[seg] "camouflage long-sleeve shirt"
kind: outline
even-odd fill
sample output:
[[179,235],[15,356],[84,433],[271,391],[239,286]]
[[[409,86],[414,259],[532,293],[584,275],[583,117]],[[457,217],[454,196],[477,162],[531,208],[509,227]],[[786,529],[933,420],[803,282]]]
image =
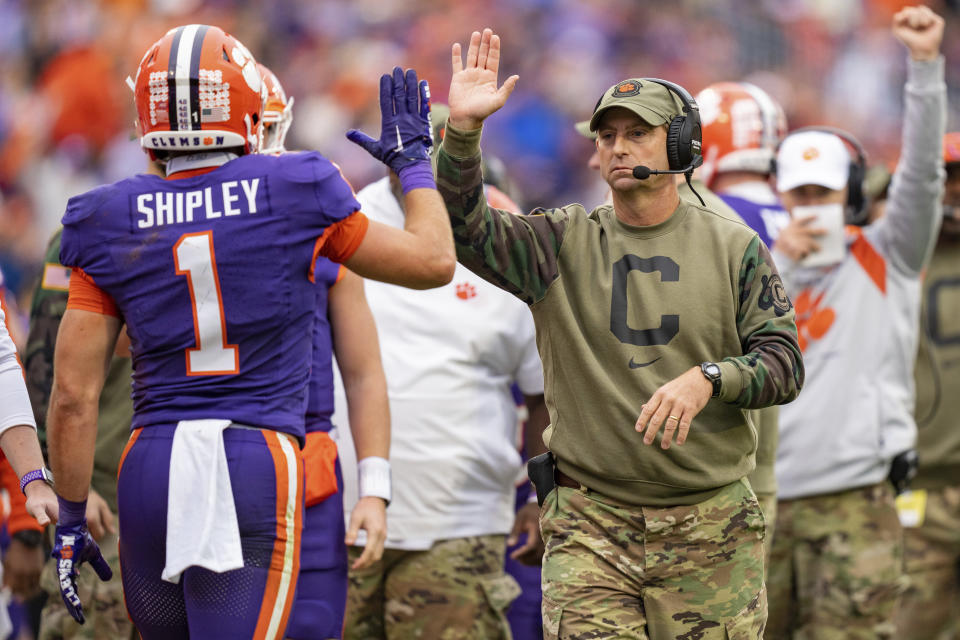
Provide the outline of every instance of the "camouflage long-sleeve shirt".
[[[59,255],[61,234],[59,230],[51,239],[46,252],[43,275],[34,293],[30,316],[30,327],[24,361],[27,388],[36,419],[41,445],[46,446],[46,417],[53,380],[54,351],[57,332],[67,304],[70,269],[59,264]],[[116,513],[116,481],[119,459],[129,434],[133,411],[130,394],[132,370],[130,357],[114,357],[111,362],[100,398],[97,437],[92,485]]]
[[[459,260],[475,272],[530,304],[537,328],[537,342],[544,365],[545,395],[552,422],[544,437],[557,458],[559,468],[591,488],[628,503],[658,505],[697,503],[752,470],[758,436],[742,410],[792,401],[804,382],[793,309],[767,250],[755,233],[743,224],[682,201],[668,220],[654,226],[636,227],[622,223],[608,205],[588,213],[579,205],[536,211],[530,216],[516,216],[488,207],[481,188],[479,132],[463,132],[448,126],[438,162],[438,186],[450,213]],[[633,426],[644,402],[662,385],[706,360],[720,363],[723,391],[694,418],[687,444],[665,451],[644,444]]]

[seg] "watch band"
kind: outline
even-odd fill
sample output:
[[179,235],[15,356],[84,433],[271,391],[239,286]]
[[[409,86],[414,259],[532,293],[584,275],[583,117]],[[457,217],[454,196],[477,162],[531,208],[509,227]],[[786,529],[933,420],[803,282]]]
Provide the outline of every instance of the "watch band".
[[717,398],[720,394],[722,386],[721,373],[718,364],[711,362],[705,362],[700,365],[701,372],[704,376],[712,385],[712,398]]
[[25,487],[31,482],[38,480],[43,480],[52,487],[53,485],[53,480],[52,473],[45,467],[37,469],[25,473],[20,480],[20,486],[21,492],[25,494]]

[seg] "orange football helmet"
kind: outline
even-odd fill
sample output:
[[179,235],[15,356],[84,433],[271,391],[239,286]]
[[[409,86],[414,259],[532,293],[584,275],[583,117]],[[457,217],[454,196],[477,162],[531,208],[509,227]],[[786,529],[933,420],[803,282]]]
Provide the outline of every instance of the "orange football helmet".
[[704,161],[701,171],[702,178],[709,188],[719,173],[736,171],[769,174],[776,146],[786,133],[787,127],[785,114],[781,106],[767,93],[754,85],[743,82],[720,82],[706,87],[695,98],[700,110],[702,129],[702,150]]
[[244,153],[255,152],[260,146],[263,111],[266,93],[254,58],[242,43],[216,26],[192,24],[173,28],[149,48],[141,60],[134,83],[134,93],[141,144],[153,160],[164,161],[169,151],[241,148]]
[[256,64],[264,83],[266,92],[266,101],[263,114],[263,133],[260,153],[281,153],[285,151],[285,139],[292,121],[292,107],[294,100],[291,96],[289,99],[275,74],[261,63]]
[[944,136],[943,143],[943,159],[945,164],[960,163],[960,132],[949,132]]

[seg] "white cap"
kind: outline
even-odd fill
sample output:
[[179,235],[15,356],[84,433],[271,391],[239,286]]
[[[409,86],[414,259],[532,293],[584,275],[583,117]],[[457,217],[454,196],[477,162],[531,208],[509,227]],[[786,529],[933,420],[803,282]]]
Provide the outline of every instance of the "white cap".
[[842,139],[833,134],[819,131],[805,131],[785,137],[780,147],[776,157],[777,189],[781,193],[803,185],[812,184],[823,186],[833,190],[840,190],[847,184],[851,158]]

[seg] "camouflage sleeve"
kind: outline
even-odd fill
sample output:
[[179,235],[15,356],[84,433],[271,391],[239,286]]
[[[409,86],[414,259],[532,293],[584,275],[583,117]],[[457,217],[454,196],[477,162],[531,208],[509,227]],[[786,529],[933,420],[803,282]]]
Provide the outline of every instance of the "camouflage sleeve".
[[45,420],[53,378],[53,363],[55,342],[60,322],[66,308],[68,293],[69,270],[59,264],[59,256],[61,232],[59,230],[51,239],[47,249],[41,278],[34,292],[30,316],[30,325],[24,361],[26,384],[38,429],[38,434],[42,447],[46,448]]
[[549,285],[558,277],[558,256],[568,218],[564,209],[535,210],[528,217],[489,207],[483,189],[479,142],[481,130],[465,132],[456,129],[448,123],[438,158],[437,184],[450,215],[458,261],[482,277],[531,305],[543,298]]
[[739,274],[739,306],[737,318],[738,331],[745,356],[725,358],[720,364],[722,375],[721,399],[744,408],[760,408],[791,401],[797,396],[803,384],[804,369],[799,345],[793,305],[786,293],[772,258],[758,236],[754,235],[742,258]]

